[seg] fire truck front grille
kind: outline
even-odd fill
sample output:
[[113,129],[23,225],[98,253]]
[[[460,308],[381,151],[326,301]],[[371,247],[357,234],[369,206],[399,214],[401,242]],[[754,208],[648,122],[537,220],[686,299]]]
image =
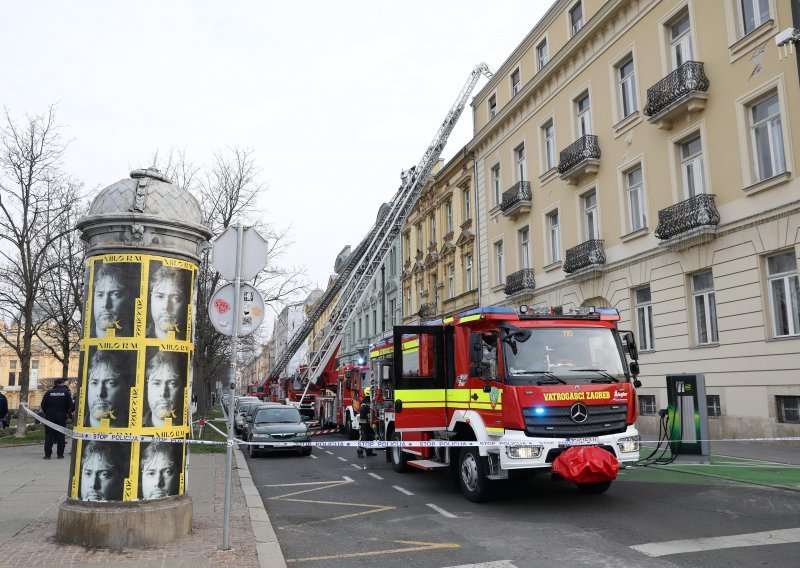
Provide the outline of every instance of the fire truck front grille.
[[525,422],[527,435],[538,437],[579,437],[596,436],[624,432],[626,429],[627,405],[621,404],[619,405],[587,405],[587,417],[582,423],[573,421],[570,414],[571,406],[543,407],[543,412],[539,413],[533,408],[523,408],[523,417]]

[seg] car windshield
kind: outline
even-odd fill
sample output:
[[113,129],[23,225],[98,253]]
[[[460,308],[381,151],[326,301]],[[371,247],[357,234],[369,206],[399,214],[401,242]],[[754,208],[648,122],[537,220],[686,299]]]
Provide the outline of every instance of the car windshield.
[[269,408],[267,409],[262,409],[257,413],[255,422],[258,424],[271,423],[298,423],[303,421],[297,409],[293,408]]
[[627,381],[621,352],[613,330],[606,328],[533,328],[531,336],[524,342],[516,342],[516,355],[510,345],[505,345],[504,353],[508,371],[508,383],[515,384],[611,383]]

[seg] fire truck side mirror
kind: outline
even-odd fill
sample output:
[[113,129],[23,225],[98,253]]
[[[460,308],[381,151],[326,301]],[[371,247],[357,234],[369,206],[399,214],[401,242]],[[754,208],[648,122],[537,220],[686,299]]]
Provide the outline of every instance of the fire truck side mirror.
[[402,400],[396,400],[394,404],[394,408],[397,413],[398,413],[402,412],[403,406]]
[[[476,364],[480,364],[483,359],[483,340],[480,334],[474,333],[470,335],[470,363]],[[475,375],[480,376],[480,371]]]
[[627,330],[623,336],[626,347],[631,359],[635,361],[639,359],[638,350],[633,332]]

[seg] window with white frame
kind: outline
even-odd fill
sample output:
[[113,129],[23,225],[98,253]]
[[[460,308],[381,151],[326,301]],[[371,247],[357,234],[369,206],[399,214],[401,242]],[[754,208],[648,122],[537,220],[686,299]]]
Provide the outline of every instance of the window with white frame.
[[526,177],[526,158],[525,147],[523,143],[515,149],[516,167],[516,181],[525,181]]
[[489,97],[488,102],[488,113],[490,121],[496,116],[497,112],[497,104],[496,95],[493,94]]
[[445,208],[446,210],[446,215],[447,233],[453,233],[453,217],[452,202],[448,201]]
[[410,240],[410,236],[411,235],[407,234],[404,237],[404,244],[403,244],[405,251],[405,257],[406,261],[410,261],[411,255],[410,247],[411,249]]
[[588,240],[599,239],[599,216],[597,199],[597,195],[596,191],[591,191],[582,197],[583,206],[585,239]]
[[571,32],[574,36],[583,26],[583,17],[582,2],[578,2],[569,12],[570,18]]
[[644,201],[644,191],[642,169],[640,165],[624,173],[625,179],[628,212],[629,232],[635,232],[645,227],[647,223]]
[[554,125],[552,120],[548,120],[542,127],[542,135],[543,143],[542,147],[543,151],[543,156],[546,172],[555,167],[555,152]]
[[761,181],[782,173],[786,170],[779,100],[776,92],[766,98],[761,100],[750,107],[751,134],[756,180]]
[[436,244],[437,240],[436,239],[436,222],[435,215],[431,214],[429,218],[430,236],[430,244]]
[[678,68],[686,62],[693,60],[692,36],[691,31],[690,17],[687,11],[669,26],[671,63],[673,70]]
[[512,97],[516,96],[519,92],[521,87],[520,76],[520,72],[519,67],[512,72],[511,77],[511,95]]
[[359,339],[364,336],[363,335],[362,324],[362,320],[363,319],[359,318],[358,323],[358,337]]
[[776,396],[777,416],[779,422],[784,423],[800,423],[800,396]]
[[701,139],[699,134],[691,139],[680,144],[681,168],[684,187],[684,192],[687,199],[697,195],[706,193],[703,155]]
[[491,169],[491,178],[492,188],[494,199],[494,203],[496,206],[501,204],[502,200],[501,182],[500,175],[500,165],[498,164]]
[[423,232],[422,225],[421,223],[417,225],[417,251],[418,253],[422,252],[423,248]]
[[547,220],[548,240],[549,256],[550,262],[556,262],[561,260],[560,226],[559,225],[559,214],[558,210],[554,210],[546,215]]
[[655,416],[657,412],[656,403],[656,399],[655,395],[638,395],[638,401],[639,415],[644,416]]
[[547,41],[548,40],[544,39],[536,46],[537,60],[538,65],[537,69],[540,70],[547,64],[549,55],[548,52],[548,46]]
[[364,319],[365,324],[364,325],[364,337],[369,337],[370,331],[370,318],[369,314],[365,314]]
[[394,298],[389,300],[389,312],[388,316],[389,320],[388,323],[390,327],[394,326],[396,319],[396,301]]
[[455,297],[455,283],[454,268],[453,264],[448,264],[447,267],[448,291],[448,298],[451,299]]
[[775,337],[800,336],[800,282],[797,269],[797,260],[794,250],[792,250],[767,257],[766,263],[773,333]]
[[530,232],[528,227],[518,230],[519,253],[520,269],[528,269],[531,267],[530,250]]
[[692,292],[696,339],[698,345],[713,344],[719,342],[717,324],[717,319],[713,278],[711,270],[692,275]]
[[622,62],[616,67],[619,92],[619,100],[621,115],[621,119],[629,116],[638,110],[638,104],[636,96],[635,70],[633,57],[631,56]]
[[653,321],[653,317],[650,286],[646,286],[635,290],[635,298],[638,338],[638,345],[641,350],[654,350]]
[[588,93],[584,93],[574,101],[575,103],[575,108],[577,124],[577,131],[579,137],[592,134],[592,129],[590,107],[590,99]]
[[393,277],[396,273],[396,268],[397,252],[394,246],[389,250],[389,272]]
[[377,325],[378,323],[377,310],[373,310],[373,327],[372,334],[373,336],[377,334]]
[[464,217],[465,221],[471,220],[471,206],[470,191],[468,187],[462,191],[463,199],[464,213]]
[[503,241],[499,241],[494,244],[494,249],[496,276],[496,284],[505,284],[506,276],[505,277],[504,254]]
[[467,291],[472,290],[473,288],[473,260],[471,254],[467,254],[464,258],[465,276],[465,286]]
[[8,381],[8,386],[15,386],[17,378],[17,360],[11,360],[10,365]]
[[746,35],[750,33],[770,19],[769,0],[740,0],[741,15],[743,34]]
[[406,313],[411,315],[412,311],[412,296],[411,285],[409,282],[409,285],[406,291]]

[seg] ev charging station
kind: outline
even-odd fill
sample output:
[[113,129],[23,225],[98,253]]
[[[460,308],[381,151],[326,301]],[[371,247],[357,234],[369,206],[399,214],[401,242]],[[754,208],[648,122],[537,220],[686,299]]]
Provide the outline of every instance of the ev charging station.
[[668,427],[669,443],[672,454],[677,456],[675,462],[704,463],[710,463],[710,449],[706,400],[705,380],[703,374],[674,374],[666,376],[668,403]]

